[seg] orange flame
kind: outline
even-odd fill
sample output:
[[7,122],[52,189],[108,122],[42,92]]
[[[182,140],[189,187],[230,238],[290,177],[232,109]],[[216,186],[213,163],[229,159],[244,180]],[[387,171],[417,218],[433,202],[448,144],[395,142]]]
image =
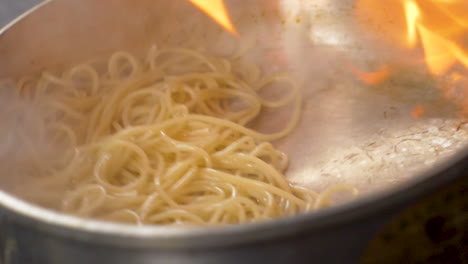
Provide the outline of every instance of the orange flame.
[[377,85],[382,83],[390,77],[391,71],[389,67],[385,65],[381,67],[378,71],[374,72],[367,72],[360,69],[356,67],[351,64],[348,65],[353,74],[361,81],[367,84],[372,85]]
[[421,118],[425,113],[425,109],[423,105],[418,105],[413,109],[412,113],[412,117],[416,119]]
[[[460,46],[457,41],[460,36],[468,31],[463,24],[467,22],[446,8],[438,8],[439,4],[456,3],[456,0],[448,1],[428,1],[423,4],[418,4],[417,0],[405,0],[404,4],[407,23],[407,40],[411,47],[418,45],[418,33],[420,38],[422,46],[424,50],[426,63],[430,71],[435,75],[441,75],[447,73],[455,64],[460,63],[468,68],[468,54]],[[427,12],[426,17],[428,18],[424,19],[421,5]]]
[[[377,32],[383,25],[385,34],[381,34],[381,39],[392,41],[389,43],[399,43],[403,48],[423,55],[423,62],[434,76],[445,76],[444,80],[448,78],[447,84],[442,86],[443,92],[446,98],[456,103],[464,114],[468,116],[468,0],[387,0],[383,1],[369,0],[358,0],[357,7],[357,17],[367,28]],[[412,112],[413,117],[418,118],[424,114],[424,107],[418,105]],[[419,64],[419,58],[414,60]]]
[[387,0],[383,1],[367,0],[359,0],[357,6],[358,18],[365,22],[370,21],[376,22],[379,26],[384,21],[386,35],[382,36],[402,44],[405,48],[416,48],[419,44],[424,52],[424,60],[430,72],[436,75],[446,74],[458,64],[468,68],[468,50],[466,50],[468,30],[468,1],[464,0]]
[[417,25],[418,21],[420,18],[420,13],[418,7],[415,2],[411,1],[406,1],[404,4],[405,11],[406,15],[408,32],[407,35],[407,40],[410,47],[414,47],[416,46],[418,41],[417,30]]
[[225,4],[223,0],[188,0],[193,4],[199,8],[208,15],[220,25],[225,29],[235,36],[239,36],[235,27],[234,27],[226,8]]

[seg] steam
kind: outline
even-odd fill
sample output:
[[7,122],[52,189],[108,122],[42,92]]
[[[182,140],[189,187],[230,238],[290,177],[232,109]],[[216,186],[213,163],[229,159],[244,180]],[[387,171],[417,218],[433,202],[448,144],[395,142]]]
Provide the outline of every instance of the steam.
[[40,108],[32,102],[25,99],[16,94],[13,82],[3,82],[0,88],[0,103],[1,107],[0,116],[0,189],[5,190],[21,198],[39,203],[42,203],[47,193],[54,190],[46,189],[46,185],[41,185],[41,180],[51,175],[54,162],[64,155],[66,147],[57,143],[48,133],[44,125],[44,115]]

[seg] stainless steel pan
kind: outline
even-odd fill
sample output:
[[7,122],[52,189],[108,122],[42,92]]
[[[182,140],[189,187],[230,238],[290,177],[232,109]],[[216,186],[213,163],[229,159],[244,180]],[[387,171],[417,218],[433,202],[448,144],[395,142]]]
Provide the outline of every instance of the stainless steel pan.
[[[262,65],[265,71],[286,68],[304,81],[306,105],[301,123],[294,133],[275,144],[290,155],[291,165],[286,175],[293,183],[320,191],[333,183],[347,183],[357,185],[363,192],[362,198],[327,210],[263,223],[207,229],[189,229],[152,226],[138,227],[81,219],[50,211],[25,202],[10,194],[8,189],[0,187],[0,263],[236,263],[243,261],[250,263],[312,263],[353,263],[358,261],[369,242],[390,218],[407,206],[456,180],[465,182],[468,169],[468,129],[457,116],[452,102],[444,99],[439,89],[445,79],[431,77],[424,65],[411,63],[407,56],[364,29],[355,16],[355,0],[332,1],[328,0],[303,1],[288,0],[226,1],[233,20],[240,33],[240,39],[232,36],[186,1],[155,0],[126,1],[58,0],[42,4],[0,32],[0,77],[15,77],[36,72],[46,67],[59,67],[121,49],[141,53],[151,44],[201,48],[216,54],[229,54],[238,49],[246,51],[245,56]],[[395,72],[390,79],[378,85],[370,86],[359,81],[349,68],[350,64],[365,69],[372,69],[384,63],[392,66]],[[260,123],[261,128],[268,130],[287,119],[286,113],[264,117]],[[421,102],[430,107],[428,113],[417,120],[411,116],[412,109]],[[384,20],[378,33],[385,34],[385,24]]]

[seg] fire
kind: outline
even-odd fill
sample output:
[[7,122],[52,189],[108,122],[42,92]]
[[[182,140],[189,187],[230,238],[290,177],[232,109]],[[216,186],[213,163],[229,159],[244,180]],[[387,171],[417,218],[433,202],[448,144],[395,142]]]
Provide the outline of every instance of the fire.
[[[408,58],[414,58],[414,62],[419,63],[423,62],[427,67],[428,71],[435,76],[448,79],[448,84],[442,87],[445,97],[456,103],[464,113],[468,114],[468,13],[468,0],[387,0],[383,1],[369,0],[358,0],[357,7],[357,17],[372,30],[372,24],[385,27],[385,35],[381,36],[382,40],[386,40],[390,43],[397,44],[402,48],[412,53]],[[413,117],[417,118],[423,115],[425,111],[423,106],[416,106],[412,113]],[[420,53],[423,60],[416,58]]]
[[449,73],[455,66],[461,65],[468,69],[468,52],[466,48],[468,31],[468,2],[465,0],[388,0],[384,1],[366,0],[359,0],[357,7],[359,17],[367,19],[369,18],[373,21],[392,21],[392,23],[386,23],[388,33],[386,37],[403,44],[404,47],[413,49],[421,47],[424,53],[424,61],[431,73],[437,76],[443,75]]
[[351,64],[348,65],[352,72],[356,77],[356,78],[365,83],[371,85],[375,85],[383,83],[384,81],[388,79],[391,73],[391,71],[389,67],[385,65],[381,67],[378,71],[372,72],[367,72],[360,69],[356,67]]
[[407,1],[404,3],[404,7],[406,12],[407,25],[408,29],[407,40],[410,47],[415,47],[417,44],[418,39],[417,32],[417,24],[420,17],[420,13],[418,7],[415,2],[411,1]]
[[232,34],[238,36],[237,30],[236,29],[231,21],[229,14],[227,11],[225,4],[223,0],[188,0],[193,4],[199,8],[208,15],[220,25]]
[[423,105],[418,105],[413,109],[412,113],[412,117],[416,119],[421,118],[425,113],[425,109]]
[[[427,1],[423,4],[419,4],[417,0],[405,0],[404,6],[407,24],[407,38],[409,45],[415,47],[418,43],[418,35],[425,54],[425,61],[430,71],[435,75],[442,75],[448,72],[452,67],[458,63],[462,64],[468,68],[468,53],[461,48],[459,41],[468,31],[467,20],[452,13],[447,4],[453,4],[458,2],[454,0],[450,1],[433,0],[435,1]],[[428,11],[423,14],[423,8]]]
[[[463,76],[454,69],[458,64],[468,69],[468,53],[462,46],[468,32],[468,4],[462,4],[462,1],[452,0],[448,1],[436,0],[429,1],[405,0],[404,6],[407,25],[407,35],[408,43],[414,47],[418,44],[418,39],[423,49],[425,62],[430,72],[436,76],[442,76],[450,73],[451,85],[443,88],[445,97],[457,103],[460,107],[461,112],[464,116],[468,113],[467,86],[463,85]],[[423,106],[418,106],[414,109],[412,114],[414,118],[420,118],[425,112]],[[466,10],[465,16],[460,13],[460,10]]]

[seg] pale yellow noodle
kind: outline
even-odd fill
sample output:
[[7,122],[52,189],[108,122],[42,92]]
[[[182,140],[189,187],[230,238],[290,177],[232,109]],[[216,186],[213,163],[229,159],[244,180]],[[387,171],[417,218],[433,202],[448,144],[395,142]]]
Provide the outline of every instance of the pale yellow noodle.
[[[107,60],[97,60],[78,65],[59,75],[45,72],[37,78],[25,77],[17,82],[17,94],[39,106],[43,117],[42,124],[55,143],[74,149],[57,158],[54,168],[44,168],[38,149],[30,149],[38,168],[37,174],[61,186],[61,200],[42,204],[74,215],[138,224],[212,225],[242,223],[296,214],[328,206],[333,203],[332,194],[345,191],[355,196],[359,193],[353,186],[333,186],[321,193],[292,186],[283,176],[288,164],[287,156],[275,148],[271,141],[287,136],[299,122],[302,104],[300,86],[292,76],[285,73],[263,76],[258,66],[231,61],[225,58],[209,56],[196,51],[182,48],[159,49],[154,45],[143,60],[123,51],[116,52]],[[262,133],[247,127],[266,109],[292,109],[289,120],[274,132]],[[272,99],[262,95],[280,93],[281,97]],[[51,185],[48,180],[43,180],[44,188]],[[29,149],[35,146],[25,141]]]

